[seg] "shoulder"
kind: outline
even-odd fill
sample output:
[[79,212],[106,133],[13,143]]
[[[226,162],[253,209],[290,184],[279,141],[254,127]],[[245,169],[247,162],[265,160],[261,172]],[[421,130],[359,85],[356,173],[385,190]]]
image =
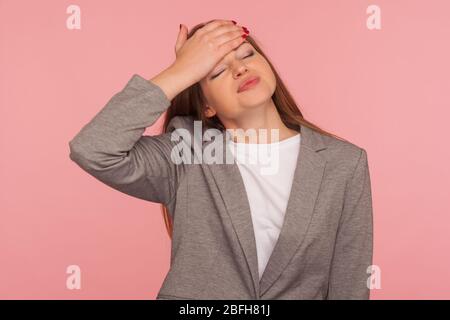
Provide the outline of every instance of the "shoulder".
[[317,131],[313,131],[313,134],[320,139],[325,147],[323,150],[318,151],[325,159],[329,168],[337,169],[350,174],[354,172],[358,165],[366,166],[368,165],[367,152],[365,148],[361,145],[356,143],[352,140],[347,140],[349,139],[342,140],[336,137],[330,136]]

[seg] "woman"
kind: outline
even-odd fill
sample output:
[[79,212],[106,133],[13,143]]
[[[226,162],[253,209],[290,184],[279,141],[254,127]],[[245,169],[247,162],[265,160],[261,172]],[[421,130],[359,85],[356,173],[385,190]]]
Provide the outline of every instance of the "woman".
[[[189,32],[181,25],[175,48],[177,58],[171,66],[148,81],[135,73],[121,91],[114,95],[102,110],[69,142],[71,159],[87,172],[109,186],[132,196],[162,204],[165,221],[172,240],[170,268],[156,299],[369,299],[368,269],[372,262],[372,206],[370,178],[366,150],[324,131],[305,119],[270,62],[245,28],[226,20],[213,20],[196,26]],[[262,165],[235,161],[229,164],[229,154],[234,159],[248,159],[267,146],[274,146],[280,165],[269,175],[261,174]],[[267,129],[278,134],[267,143],[258,132],[254,141],[232,129],[242,129],[249,132]],[[162,134],[151,136],[142,134],[167,110]],[[201,162],[206,154],[216,157],[217,162]],[[197,128],[201,123],[200,142]],[[248,80],[259,79],[250,86]],[[250,146],[252,151],[245,150],[244,146]]]

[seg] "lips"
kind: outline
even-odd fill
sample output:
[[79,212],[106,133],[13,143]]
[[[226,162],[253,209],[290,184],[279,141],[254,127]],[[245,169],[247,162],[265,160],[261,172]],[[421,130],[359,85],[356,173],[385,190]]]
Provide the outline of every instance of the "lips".
[[257,76],[253,76],[246,80],[239,86],[237,93],[238,92],[240,92],[255,84],[259,82],[259,77]]

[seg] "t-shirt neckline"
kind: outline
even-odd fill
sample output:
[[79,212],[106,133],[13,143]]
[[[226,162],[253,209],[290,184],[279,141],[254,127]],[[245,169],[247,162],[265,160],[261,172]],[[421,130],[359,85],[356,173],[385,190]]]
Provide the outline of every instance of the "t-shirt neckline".
[[277,146],[275,145],[282,146],[289,145],[296,142],[301,138],[301,134],[297,132],[297,134],[291,137],[282,140],[277,142],[267,143],[252,143],[238,142],[234,142],[231,138],[229,141],[232,145],[239,146],[245,146],[256,147],[261,146],[259,147],[273,146]]

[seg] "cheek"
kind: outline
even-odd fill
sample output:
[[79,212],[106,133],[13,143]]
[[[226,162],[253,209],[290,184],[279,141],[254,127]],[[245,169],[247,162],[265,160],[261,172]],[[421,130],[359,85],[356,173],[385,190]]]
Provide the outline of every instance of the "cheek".
[[276,87],[276,79],[274,73],[269,70],[262,70],[259,74],[262,80],[261,87],[264,87],[264,92],[269,91],[273,93]]
[[[270,88],[274,88],[276,85],[276,78],[269,64],[263,59],[257,61],[254,65],[254,72],[259,75],[264,82],[266,86]],[[249,69],[252,69],[251,65]]]
[[275,75],[272,70],[268,64],[265,64],[264,68],[263,68],[262,72],[264,76],[264,77],[270,86],[272,86],[276,83],[276,79]]
[[[215,110],[220,113],[226,112],[231,109],[236,105],[237,94],[234,90],[231,84],[224,84],[224,83],[217,87],[220,87],[209,93],[209,100],[211,105],[213,105]],[[226,86],[229,89],[225,89]]]

